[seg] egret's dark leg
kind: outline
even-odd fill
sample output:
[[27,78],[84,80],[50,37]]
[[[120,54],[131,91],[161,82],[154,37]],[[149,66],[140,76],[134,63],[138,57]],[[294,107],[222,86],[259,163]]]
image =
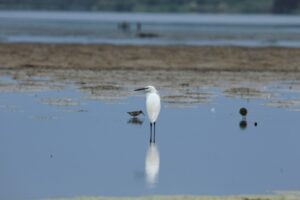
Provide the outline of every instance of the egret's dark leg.
[[155,143],[155,133],[156,127],[155,129],[156,125],[156,122],[154,122],[154,132],[153,139],[153,143]]
[[150,121],[150,143],[152,143],[152,123]]

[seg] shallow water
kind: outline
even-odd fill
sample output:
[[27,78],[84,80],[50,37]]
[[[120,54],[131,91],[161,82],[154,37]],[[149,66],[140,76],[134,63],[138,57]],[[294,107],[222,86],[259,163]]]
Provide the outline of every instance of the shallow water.
[[[31,42],[54,43],[81,43],[114,44],[121,45],[125,44],[136,45],[227,45],[250,46],[275,46],[296,47],[300,46],[300,16],[272,15],[224,15],[202,14],[184,14],[116,13],[86,12],[41,12],[33,11],[29,12],[15,11],[0,11],[0,41],[5,42]],[[127,29],[121,29],[119,25],[123,22],[127,23]],[[141,30],[137,30],[137,22],[141,23]],[[139,33],[146,33],[146,37],[138,37]]]
[[[132,83],[136,86],[142,84],[127,77],[128,81],[120,89],[114,85],[99,86],[97,91],[91,77],[80,78],[91,89],[82,89],[73,71],[62,73],[70,78],[63,80],[57,72],[44,72],[44,74],[25,76],[26,72],[1,71],[0,116],[1,121],[0,144],[0,175],[1,199],[38,199],[79,196],[130,196],[160,194],[224,195],[229,194],[264,194],[276,191],[300,190],[300,145],[299,102],[298,81],[270,81],[261,92],[254,90],[254,94],[250,93],[252,82],[246,82],[242,90],[235,91],[234,83],[227,89],[220,86],[210,86],[209,81],[204,80],[207,84],[196,90],[206,98],[199,97],[198,101],[192,101],[195,97],[188,97],[184,91],[172,88],[163,82],[160,91],[163,98],[163,105],[156,129],[156,144],[149,145],[149,121],[143,116],[133,120],[126,112],[128,111],[144,109],[144,96],[132,92]],[[238,112],[241,107],[246,107],[249,112],[245,123]],[[111,80],[122,80],[121,74],[115,73],[115,79],[111,76]],[[191,93],[195,89],[192,83],[186,89]],[[98,75],[106,72],[93,72]],[[183,78],[187,74],[181,72]],[[122,95],[114,95],[119,91]]]

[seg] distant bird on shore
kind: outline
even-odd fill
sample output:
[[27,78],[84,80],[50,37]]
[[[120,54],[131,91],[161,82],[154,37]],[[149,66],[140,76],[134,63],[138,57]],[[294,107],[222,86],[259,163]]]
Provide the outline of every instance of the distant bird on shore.
[[139,116],[141,114],[145,115],[144,114],[142,110],[138,110],[140,111],[133,111],[127,112],[130,116],[135,117]]
[[160,97],[158,93],[158,92],[154,86],[145,86],[147,87],[137,89],[134,91],[145,91],[146,93],[146,107],[148,118],[150,122],[150,144],[152,141],[152,126],[154,126],[154,143],[155,141],[155,125],[160,112],[161,105],[160,101]]

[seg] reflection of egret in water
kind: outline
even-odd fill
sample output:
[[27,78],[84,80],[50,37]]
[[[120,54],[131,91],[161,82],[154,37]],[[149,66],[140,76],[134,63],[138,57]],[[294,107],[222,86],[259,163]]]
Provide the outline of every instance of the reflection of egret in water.
[[160,158],[158,149],[155,142],[155,127],[154,129],[154,133],[152,133],[152,129],[150,129],[150,141],[149,146],[146,153],[145,164],[145,169],[146,181],[149,187],[154,187],[157,182],[158,174],[159,174],[160,162]]
[[144,121],[145,120],[135,117],[131,118],[130,118],[127,123],[129,124],[138,125],[142,125]]
[[160,158],[158,149],[155,143],[150,143],[146,153],[145,164],[145,170],[146,180],[147,184],[151,187],[154,187],[157,182],[158,174],[159,174],[160,162]]

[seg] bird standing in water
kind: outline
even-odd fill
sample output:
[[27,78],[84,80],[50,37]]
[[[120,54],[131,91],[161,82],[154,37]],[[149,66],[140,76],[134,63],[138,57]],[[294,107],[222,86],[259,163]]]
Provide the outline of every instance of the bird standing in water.
[[138,110],[140,111],[135,111],[127,112],[130,116],[135,117],[139,116],[141,114],[145,115],[144,114],[142,110]]
[[158,93],[158,92],[154,86],[148,86],[146,87],[137,89],[134,91],[140,91],[142,90],[146,92],[146,107],[147,113],[150,123],[150,143],[152,143],[152,125],[154,129],[154,132],[153,143],[155,143],[155,125],[160,112],[161,105],[160,101],[160,97]]

